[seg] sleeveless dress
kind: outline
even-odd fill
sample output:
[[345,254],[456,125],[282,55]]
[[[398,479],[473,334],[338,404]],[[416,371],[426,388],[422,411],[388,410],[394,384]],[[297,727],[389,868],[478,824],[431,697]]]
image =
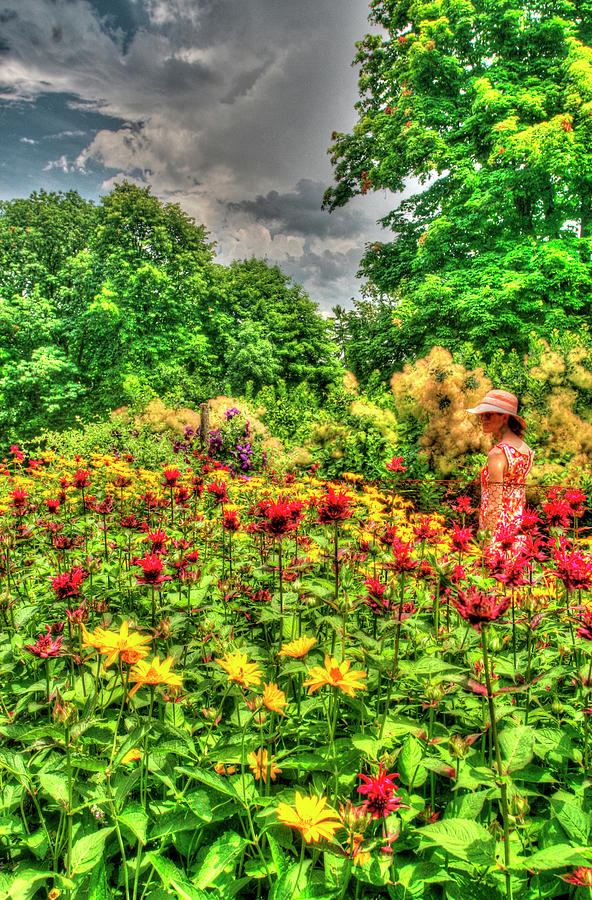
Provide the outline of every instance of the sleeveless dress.
[[[507,469],[504,474],[502,486],[502,496],[500,516],[496,531],[501,527],[517,528],[520,522],[525,503],[525,480],[532,466],[535,451],[531,450],[525,453],[502,441],[495,446],[503,450],[507,463]],[[481,471],[481,501],[479,521],[479,529],[483,528],[490,493],[488,471],[487,464]],[[495,532],[492,538],[495,542]]]

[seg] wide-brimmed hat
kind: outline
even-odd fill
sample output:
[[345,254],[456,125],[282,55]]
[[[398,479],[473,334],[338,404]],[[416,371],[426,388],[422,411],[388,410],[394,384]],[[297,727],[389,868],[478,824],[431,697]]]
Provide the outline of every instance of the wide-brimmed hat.
[[490,390],[475,408],[466,410],[471,413],[478,414],[488,412],[499,412],[513,416],[517,421],[521,423],[522,427],[526,429],[526,422],[518,413],[518,398],[510,392],[503,390]]

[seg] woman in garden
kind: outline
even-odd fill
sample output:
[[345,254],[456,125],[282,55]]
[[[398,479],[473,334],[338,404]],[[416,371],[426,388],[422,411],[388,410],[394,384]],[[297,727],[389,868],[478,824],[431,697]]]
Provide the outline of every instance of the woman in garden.
[[488,455],[487,463],[481,473],[481,501],[479,521],[479,528],[491,532],[493,545],[498,540],[503,529],[517,530],[523,513],[525,500],[525,481],[533,463],[534,452],[525,442],[522,437],[526,429],[526,422],[518,413],[518,398],[505,390],[491,390],[475,408],[467,410],[479,417],[484,433],[491,434],[496,442]]

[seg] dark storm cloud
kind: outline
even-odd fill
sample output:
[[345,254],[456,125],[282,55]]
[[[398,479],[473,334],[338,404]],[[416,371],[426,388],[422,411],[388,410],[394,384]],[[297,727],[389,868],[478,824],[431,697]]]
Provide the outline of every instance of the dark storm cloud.
[[283,232],[305,236],[348,238],[358,236],[372,226],[372,222],[367,216],[354,212],[350,209],[339,209],[330,215],[321,209],[323,195],[327,184],[309,179],[300,179],[292,191],[281,193],[275,190],[270,191],[265,195],[258,195],[255,199],[228,203],[228,208],[231,213],[244,212],[256,221],[266,224],[272,234]]
[[258,255],[301,275],[311,295],[325,305],[356,292],[355,273],[365,242],[378,237],[373,220],[387,209],[371,199],[330,215],[320,210],[323,190],[333,177],[326,153],[332,130],[349,130],[354,118],[353,106],[357,97],[356,76],[350,65],[356,42],[367,29],[368,0],[51,0],[0,0],[1,38],[8,48],[0,57],[0,156],[12,160],[0,173],[0,193],[17,195],[40,186],[87,187],[81,191],[94,197],[125,178],[152,185],[155,195],[178,202],[210,230],[224,259]]

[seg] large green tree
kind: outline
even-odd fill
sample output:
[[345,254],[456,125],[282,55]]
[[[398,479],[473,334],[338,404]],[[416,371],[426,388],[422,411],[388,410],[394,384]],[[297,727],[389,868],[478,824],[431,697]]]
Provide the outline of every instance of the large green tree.
[[392,239],[368,246],[361,267],[372,309],[363,303],[349,318],[351,335],[350,360],[368,368],[369,336],[355,318],[371,317],[371,341],[380,351],[373,360],[385,376],[411,356],[425,354],[435,343],[454,349],[464,341],[476,345],[487,359],[500,345],[525,350],[531,330],[544,335],[555,327],[576,329],[590,316],[592,288],[592,3],[588,0],[470,0],[372,0],[370,20],[383,30],[359,41],[356,62],[361,66],[358,120],[351,134],[335,134],[332,149],[336,185],[328,190],[324,202],[331,211],[358,194],[387,190],[406,198],[381,222],[393,232]]

